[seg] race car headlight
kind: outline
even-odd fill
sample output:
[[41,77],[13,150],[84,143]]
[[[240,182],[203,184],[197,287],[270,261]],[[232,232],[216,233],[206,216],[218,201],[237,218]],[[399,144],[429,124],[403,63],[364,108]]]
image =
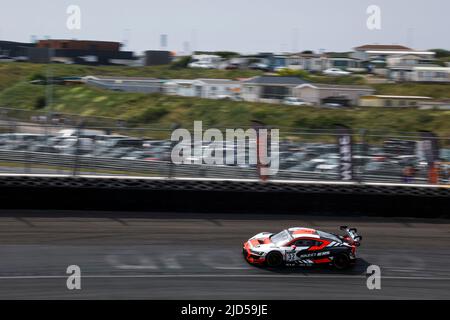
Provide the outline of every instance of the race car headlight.
[[253,250],[250,249],[251,254],[261,256],[265,253],[262,252]]

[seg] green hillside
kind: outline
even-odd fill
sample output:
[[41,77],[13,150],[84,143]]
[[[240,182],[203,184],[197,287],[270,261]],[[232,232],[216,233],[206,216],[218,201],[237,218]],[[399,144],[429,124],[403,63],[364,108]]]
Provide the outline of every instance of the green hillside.
[[[45,85],[31,85],[28,80],[45,73],[47,67],[41,64],[0,64],[0,107],[17,108],[45,112],[49,110],[86,116],[100,116],[124,119],[136,125],[158,123],[158,125],[170,127],[174,122],[189,127],[194,120],[202,120],[209,126],[226,127],[248,126],[253,118],[277,127],[289,127],[309,129],[319,129],[332,128],[335,123],[342,123],[356,129],[362,128],[382,130],[386,132],[409,132],[421,130],[432,130],[443,136],[450,136],[450,111],[434,110],[355,108],[344,110],[327,109],[310,107],[296,107],[280,105],[167,96],[156,94],[149,95],[106,91],[83,85],[64,86],[60,85],[53,85],[53,105],[49,108],[45,106]],[[195,78],[200,77],[231,78],[251,76],[260,73],[253,71],[236,71],[173,69],[167,66],[138,68],[118,67],[94,67],[55,65],[51,67],[56,76],[79,76],[91,74],[110,74],[126,76],[141,76],[175,78]],[[427,95],[437,97],[449,97],[449,85],[377,85],[377,93],[384,94]]]

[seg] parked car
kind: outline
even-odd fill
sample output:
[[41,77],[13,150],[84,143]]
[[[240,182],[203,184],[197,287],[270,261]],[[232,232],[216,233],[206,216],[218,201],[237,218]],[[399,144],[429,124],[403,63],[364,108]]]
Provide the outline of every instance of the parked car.
[[102,153],[102,157],[109,158],[120,158],[124,157],[129,154],[130,154],[137,150],[136,149],[132,147],[118,147],[120,148],[115,148],[110,150],[110,151],[103,154]]
[[386,176],[393,176],[400,177],[402,176],[403,168],[402,166],[396,163],[388,162],[371,162],[367,164],[366,164],[363,169],[363,173],[367,175]]
[[232,63],[230,63],[225,66],[225,70],[236,70],[240,68],[240,65],[238,64]]
[[60,150],[50,145],[41,144],[39,145],[32,145],[29,149],[30,152],[50,153],[60,153]]
[[160,160],[156,155],[152,153],[147,151],[137,150],[138,151],[134,151],[126,155],[121,157],[121,159],[128,160],[140,160],[155,161]]
[[340,108],[344,106],[338,103],[325,103],[324,106],[330,108]]
[[28,150],[33,144],[39,143],[46,140],[49,136],[41,134],[37,134],[15,133],[10,134],[6,134],[2,136],[0,143],[1,148],[7,150],[12,150],[21,151]]
[[213,64],[209,62],[197,61],[198,62],[193,62],[188,64],[188,67],[191,68],[211,69],[213,69],[217,67]]
[[249,65],[249,69],[257,70],[268,71],[270,70],[270,68],[268,64],[262,63],[253,63]]
[[284,98],[282,103],[285,105],[298,106],[310,106],[313,104],[304,101],[304,100],[301,99],[296,97],[287,97],[285,98]]
[[450,161],[450,149],[446,149],[445,148],[441,149],[440,153],[440,157],[446,161]]
[[116,140],[119,139],[126,139],[130,137],[119,135],[98,135],[96,136],[95,137],[95,141],[96,145],[101,146],[105,145],[110,141]]
[[288,171],[299,172],[313,172],[315,168],[318,164],[317,162],[307,161],[305,161],[300,164],[289,168],[287,169]]
[[323,70],[323,74],[331,76],[344,76],[352,74],[350,73],[352,72],[345,71],[341,69],[337,68],[331,68],[324,71]]
[[74,154],[83,155],[88,154],[93,152],[94,148],[94,143],[92,139],[88,138],[67,138],[69,139],[64,139],[62,142],[55,146],[55,148],[59,149],[61,153],[68,154]]
[[317,165],[314,171],[320,173],[336,173],[338,168],[339,168],[339,159],[335,158],[328,158],[330,159],[326,159],[326,161]]

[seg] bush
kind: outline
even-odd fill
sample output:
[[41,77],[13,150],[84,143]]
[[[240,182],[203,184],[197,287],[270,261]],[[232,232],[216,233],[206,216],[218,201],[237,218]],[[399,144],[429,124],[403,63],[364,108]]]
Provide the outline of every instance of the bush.
[[174,69],[181,68],[187,68],[191,60],[191,56],[185,56],[187,57],[183,57],[176,61],[171,64],[170,68]]
[[38,72],[33,74],[29,77],[29,81],[33,81],[37,80],[46,81],[47,78],[42,73]]
[[282,69],[277,72],[279,76],[284,76],[297,77],[305,79],[310,77],[310,75],[307,71],[303,70],[302,70],[283,69]]
[[166,109],[168,108],[161,107],[158,107],[154,108],[149,108],[145,110],[133,120],[134,120],[140,123],[152,123],[156,122],[161,118],[169,113],[170,112]]
[[34,109],[38,110],[41,109],[45,108],[46,104],[46,98],[43,96],[39,96],[36,100],[34,105]]
[[436,57],[437,59],[450,57],[450,51],[443,49],[431,49],[430,51],[434,52],[436,53]]

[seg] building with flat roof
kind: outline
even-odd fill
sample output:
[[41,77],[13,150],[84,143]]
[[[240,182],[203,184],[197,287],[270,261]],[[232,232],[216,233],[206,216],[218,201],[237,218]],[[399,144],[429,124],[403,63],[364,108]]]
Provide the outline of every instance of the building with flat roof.
[[338,103],[344,106],[349,106],[358,105],[361,97],[373,94],[376,91],[372,88],[367,86],[351,85],[320,84],[315,83],[305,83],[307,84],[302,84],[294,88],[293,92],[294,96],[313,104],[320,105],[328,103]]
[[362,61],[364,65],[369,66],[372,68],[385,69],[389,67],[389,64],[398,62],[402,63],[402,56],[406,57],[405,62],[408,58],[408,56],[414,55],[416,60],[422,63],[430,63],[435,58],[435,52],[415,50],[401,45],[364,45],[359,47],[354,48],[354,51],[351,55],[351,57]]
[[120,51],[122,44],[119,42],[102,41],[86,40],[75,40],[53,39],[47,40],[39,40],[36,46],[39,48],[62,49],[73,50],[98,51],[103,51],[116,52]]
[[0,41],[0,56],[2,56],[12,58],[26,57],[27,55],[27,49],[29,48],[33,48],[37,45],[33,43],[25,43],[10,41]]
[[161,93],[163,88],[164,81],[160,79],[153,78],[135,77],[126,77],[104,76],[87,76],[82,79],[89,85],[108,90],[125,92],[142,93]]
[[[117,42],[82,40],[70,40],[52,39],[50,40],[42,40],[38,41],[35,51],[29,51],[29,61],[44,63],[49,61],[53,62],[69,64],[100,65],[133,65],[137,59],[132,51],[120,51],[121,43]],[[43,61],[43,56],[47,56],[47,61]]]
[[145,52],[145,63],[144,61],[145,66],[164,65],[168,64],[172,62],[172,54],[170,51],[156,50],[149,50]]
[[242,98],[247,101],[277,103],[285,98],[293,95],[293,89],[298,86],[308,82],[297,77],[268,76],[258,76],[242,81]]
[[193,84],[194,86],[195,96],[203,98],[216,99],[230,98],[230,99],[239,97],[241,89],[241,82],[227,79],[213,79],[201,78],[195,80]]
[[407,96],[385,95],[367,95],[369,96],[364,96],[360,98],[360,106],[365,107],[419,107],[425,105],[433,100],[431,97],[417,96]]
[[411,51],[412,49],[408,47],[401,45],[388,45],[372,44],[369,44],[360,46],[354,48],[355,51],[360,51],[364,52],[377,50],[382,51],[380,50],[387,51]]

